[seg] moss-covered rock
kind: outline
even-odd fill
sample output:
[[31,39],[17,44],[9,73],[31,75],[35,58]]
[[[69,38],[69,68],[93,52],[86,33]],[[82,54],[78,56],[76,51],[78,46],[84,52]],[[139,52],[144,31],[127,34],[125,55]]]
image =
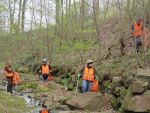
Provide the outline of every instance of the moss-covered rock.
[[122,104],[122,108],[127,111],[138,112],[146,112],[150,111],[150,91],[146,91],[144,94],[140,95],[132,95],[131,91],[129,90],[127,95],[125,97]]
[[124,87],[121,88],[119,94],[120,92],[120,96],[122,99],[126,96],[127,92],[127,89]]
[[110,97],[110,101],[112,106],[114,109],[118,109],[120,107],[120,103],[119,98],[116,97],[112,95]]

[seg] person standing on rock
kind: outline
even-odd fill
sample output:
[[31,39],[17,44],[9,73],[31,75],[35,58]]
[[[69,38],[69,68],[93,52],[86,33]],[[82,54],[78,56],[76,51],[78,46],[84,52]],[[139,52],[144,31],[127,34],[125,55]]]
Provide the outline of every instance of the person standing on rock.
[[78,78],[82,78],[82,88],[81,92],[83,93],[88,92],[91,90],[92,84],[96,78],[97,76],[96,75],[96,71],[94,67],[93,68],[93,64],[92,60],[87,60],[87,63],[85,67],[83,68],[78,76]]
[[47,59],[43,59],[43,61],[40,67],[40,72],[42,73],[43,81],[44,82],[48,82],[48,77],[52,71],[51,68],[51,67],[48,63]]

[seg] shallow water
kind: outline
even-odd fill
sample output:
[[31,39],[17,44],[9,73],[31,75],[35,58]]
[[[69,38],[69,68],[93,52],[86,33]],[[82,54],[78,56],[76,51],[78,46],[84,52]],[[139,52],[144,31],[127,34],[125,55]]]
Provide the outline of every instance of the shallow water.
[[26,106],[29,107],[36,107],[40,106],[40,103],[37,99],[37,101],[33,98],[35,97],[32,97],[28,94],[23,94],[23,96],[22,96],[24,99],[26,103]]

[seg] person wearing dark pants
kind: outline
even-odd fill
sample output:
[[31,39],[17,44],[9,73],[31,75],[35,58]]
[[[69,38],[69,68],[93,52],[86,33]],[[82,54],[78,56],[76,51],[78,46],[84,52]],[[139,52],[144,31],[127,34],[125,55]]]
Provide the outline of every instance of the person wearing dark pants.
[[8,92],[12,93],[13,81],[13,77],[12,76],[8,76],[6,77],[8,82],[7,87],[7,92]]
[[40,67],[40,72],[42,73],[43,81],[44,82],[48,82],[48,77],[51,72],[51,66],[48,64],[47,59],[44,59],[42,65]]
[[43,80],[44,82],[48,82],[48,78],[49,74],[42,74]]
[[137,54],[140,50],[141,45],[142,47],[142,38],[144,26],[143,27],[142,19],[140,18],[135,22],[133,23],[132,28],[132,33],[133,39],[135,46],[135,50],[136,48]]
[[12,68],[10,64],[11,63],[6,63],[6,65],[4,69],[4,73],[6,77],[8,85],[7,83],[7,92],[8,92],[12,93],[13,81],[13,77],[14,73]]

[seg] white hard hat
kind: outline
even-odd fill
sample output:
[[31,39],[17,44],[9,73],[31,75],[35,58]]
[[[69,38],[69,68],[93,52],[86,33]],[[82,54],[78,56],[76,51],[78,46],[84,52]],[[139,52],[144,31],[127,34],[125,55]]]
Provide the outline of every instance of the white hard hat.
[[92,63],[93,63],[93,61],[89,59],[88,61],[87,59],[87,64]]
[[47,62],[47,59],[43,59],[43,62]]

